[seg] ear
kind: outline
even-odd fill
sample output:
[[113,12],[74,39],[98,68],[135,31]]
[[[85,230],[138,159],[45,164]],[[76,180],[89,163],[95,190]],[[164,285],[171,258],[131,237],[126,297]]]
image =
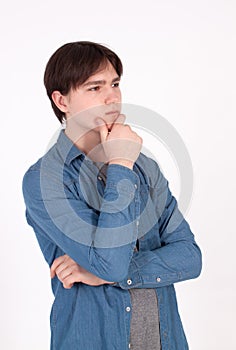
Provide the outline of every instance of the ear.
[[67,113],[68,111],[68,97],[63,95],[58,91],[53,91],[52,96],[51,94],[52,99],[55,104],[62,112]]

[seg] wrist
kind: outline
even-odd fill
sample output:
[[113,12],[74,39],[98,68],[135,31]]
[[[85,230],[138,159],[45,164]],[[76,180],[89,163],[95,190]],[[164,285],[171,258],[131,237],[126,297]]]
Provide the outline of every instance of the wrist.
[[113,159],[115,160],[111,160],[109,163],[109,165],[113,164],[117,164],[118,165],[124,166],[132,170],[133,170],[133,165],[135,164],[131,161],[130,161],[123,159]]

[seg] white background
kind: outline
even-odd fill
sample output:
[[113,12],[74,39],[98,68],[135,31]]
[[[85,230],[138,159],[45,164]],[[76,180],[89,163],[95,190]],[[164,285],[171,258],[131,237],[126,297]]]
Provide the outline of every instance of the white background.
[[[24,205],[21,190],[22,177],[27,168],[45,152],[49,140],[59,125],[52,111],[43,86],[43,74],[46,63],[52,53],[60,46],[67,42],[82,40],[96,41],[107,45],[117,52],[124,64],[124,76],[121,84],[124,102],[137,104],[154,110],[162,115],[178,130],[190,153],[194,169],[194,192],[187,218],[203,251],[204,265],[201,277],[196,280],[183,282],[176,286],[180,311],[191,350],[236,350],[235,323],[236,304],[235,299],[235,230],[234,226],[235,212],[234,202],[236,173],[235,168],[236,67],[236,2],[228,0],[201,0],[197,1],[181,0],[146,0],[140,4],[136,1],[60,1],[23,1],[9,1],[2,5],[0,14],[1,56],[0,74],[1,84],[1,250],[0,258],[1,276],[0,348],[6,350],[49,350],[49,316],[52,299],[49,271],[38,246],[32,230],[26,223],[24,216]],[[178,191],[176,172],[167,167],[166,172],[172,192]],[[172,163],[171,157],[160,148],[159,152],[165,164]]]

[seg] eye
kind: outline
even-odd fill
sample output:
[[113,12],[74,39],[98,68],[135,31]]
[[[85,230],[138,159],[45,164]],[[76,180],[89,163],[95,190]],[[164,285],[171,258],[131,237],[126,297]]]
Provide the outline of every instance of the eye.
[[95,86],[91,88],[87,91],[99,91],[100,90],[100,86]]
[[113,84],[112,87],[116,88],[119,87],[120,82],[117,82]]

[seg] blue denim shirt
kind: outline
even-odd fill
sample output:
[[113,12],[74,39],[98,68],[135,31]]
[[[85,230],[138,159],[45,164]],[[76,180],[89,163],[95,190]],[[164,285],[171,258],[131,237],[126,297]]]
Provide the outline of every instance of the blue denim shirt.
[[[168,183],[156,162],[141,153],[132,170],[120,165],[112,164],[108,166],[93,162],[74,146],[62,130],[56,144],[35,164],[26,172],[23,182],[23,191],[26,207],[27,222],[32,226],[45,259],[50,267],[56,257],[66,254],[87,270],[103,279],[117,282],[113,285],[90,286],[82,283],[75,283],[71,289],[65,289],[56,276],[52,281],[52,288],[55,298],[51,312],[51,350],[129,350],[130,323],[132,310],[129,288],[155,288],[158,299],[162,350],[183,350],[188,349],[187,343],[178,311],[174,287],[173,283],[197,277],[201,270],[201,254],[188,224],[179,212],[177,204],[168,187]],[[135,249],[137,240],[139,249]]]

